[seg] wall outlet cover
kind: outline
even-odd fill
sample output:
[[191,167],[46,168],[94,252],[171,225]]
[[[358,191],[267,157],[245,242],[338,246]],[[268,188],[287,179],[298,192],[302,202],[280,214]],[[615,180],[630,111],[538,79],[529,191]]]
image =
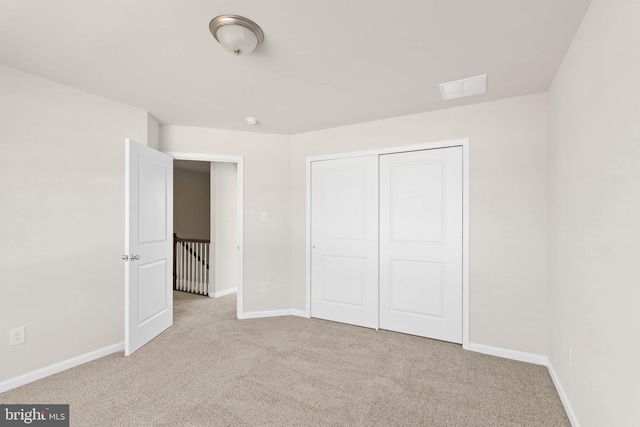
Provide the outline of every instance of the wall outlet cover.
[[10,341],[9,345],[11,346],[15,345],[22,344],[25,342],[25,326],[21,326],[21,327],[11,329],[10,332]]

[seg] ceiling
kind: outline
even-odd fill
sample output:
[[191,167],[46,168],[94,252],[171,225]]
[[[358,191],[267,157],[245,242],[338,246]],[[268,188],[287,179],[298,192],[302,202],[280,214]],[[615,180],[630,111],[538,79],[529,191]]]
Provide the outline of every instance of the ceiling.
[[[517,96],[547,90],[591,0],[328,0],[316,1],[286,0],[133,0],[0,0],[0,62],[80,89],[149,111],[162,123],[270,133],[291,134]],[[226,13],[239,14],[254,20],[265,32],[265,41],[251,55],[236,57],[222,48],[209,33],[208,24],[213,17]],[[488,93],[446,102],[441,99],[437,84],[488,73]],[[260,124],[251,128],[243,121],[248,115],[260,119]]]

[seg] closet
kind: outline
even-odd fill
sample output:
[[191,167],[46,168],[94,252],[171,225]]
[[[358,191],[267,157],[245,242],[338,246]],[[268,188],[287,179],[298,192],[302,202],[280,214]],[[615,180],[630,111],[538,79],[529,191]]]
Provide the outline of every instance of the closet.
[[379,328],[458,343],[462,343],[462,273],[463,187],[462,146],[315,161],[311,161],[311,257],[311,316],[375,329]]

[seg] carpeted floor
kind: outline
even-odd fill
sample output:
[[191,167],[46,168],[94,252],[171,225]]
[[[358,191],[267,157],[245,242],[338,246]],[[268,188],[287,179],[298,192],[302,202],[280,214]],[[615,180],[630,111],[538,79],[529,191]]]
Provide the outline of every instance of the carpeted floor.
[[121,353],[108,356],[0,395],[1,403],[70,403],[72,426],[419,426],[570,426],[546,368],[466,351],[458,345],[385,331],[376,331],[322,320],[287,317],[238,321],[235,317],[235,295],[216,299],[175,292],[175,325],[127,359]]

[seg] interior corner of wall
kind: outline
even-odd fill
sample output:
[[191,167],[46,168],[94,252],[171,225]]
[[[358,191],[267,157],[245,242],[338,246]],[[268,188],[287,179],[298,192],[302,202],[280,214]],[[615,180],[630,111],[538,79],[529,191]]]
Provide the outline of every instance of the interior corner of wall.
[[146,112],[147,130],[147,145],[152,148],[159,150],[161,149],[160,138],[160,125],[157,119],[152,115],[148,112]]

